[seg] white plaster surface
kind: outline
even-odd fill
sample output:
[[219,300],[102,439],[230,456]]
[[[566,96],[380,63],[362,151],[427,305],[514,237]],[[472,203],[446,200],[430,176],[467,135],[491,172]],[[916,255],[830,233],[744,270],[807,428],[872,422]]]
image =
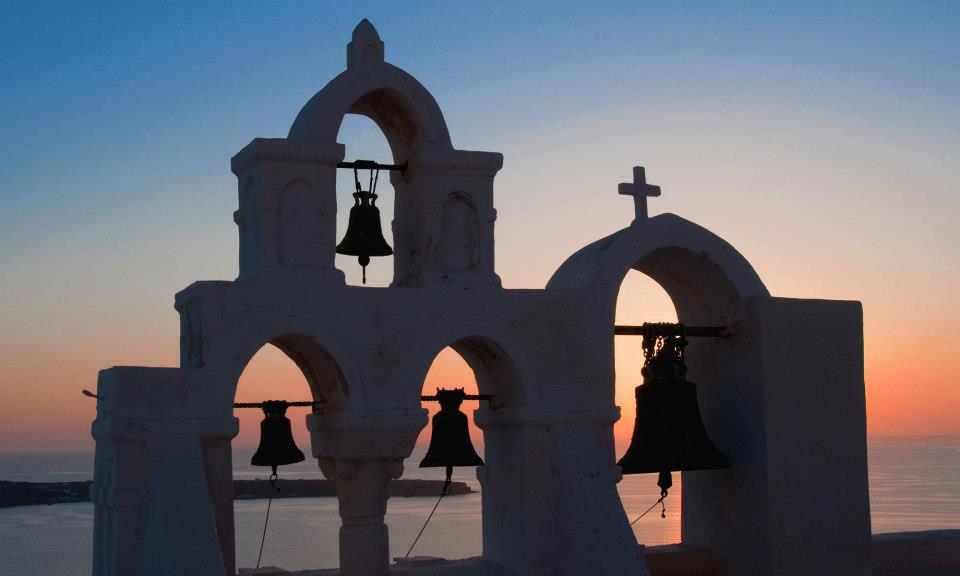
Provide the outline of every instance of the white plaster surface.
[[[632,267],[661,284],[674,301],[681,323],[729,326],[731,337],[690,345],[688,362],[710,438],[730,457],[731,469],[683,474],[683,539],[712,553],[722,573],[747,575],[870,574],[860,307],[856,303],[773,299],[749,263],[722,238],[673,214],[642,218],[571,256],[542,290],[503,290],[493,264],[493,180],[503,161],[501,154],[455,150],[436,101],[413,77],[384,61],[384,45],[370,23],[363,21],[348,46],[348,68],[306,103],[285,139],[256,139],[232,158],[239,189],[240,276],[234,281],[197,281],[175,296],[181,319],[180,368],[113,367],[100,373],[96,422],[94,574],[98,576],[222,575],[235,573],[230,442],[238,430],[232,406],[238,378],[251,357],[266,343],[276,344],[302,368],[322,412],[308,416],[313,455],[324,474],[336,482],[342,520],[339,574],[354,576],[393,574],[646,575],[648,571],[617,494],[612,425],[621,415],[614,403],[613,324],[620,283]],[[391,567],[384,513],[387,482],[398,475],[427,419],[419,399],[424,378],[437,353],[451,345],[474,370],[480,392],[496,396],[474,419],[485,435],[486,463],[476,471],[482,486],[483,557],[447,565]],[[367,114],[384,130],[397,163],[409,167],[390,176],[397,195],[394,219],[394,281],[390,288],[349,287],[335,266],[335,167],[345,151],[335,139],[345,113]]]

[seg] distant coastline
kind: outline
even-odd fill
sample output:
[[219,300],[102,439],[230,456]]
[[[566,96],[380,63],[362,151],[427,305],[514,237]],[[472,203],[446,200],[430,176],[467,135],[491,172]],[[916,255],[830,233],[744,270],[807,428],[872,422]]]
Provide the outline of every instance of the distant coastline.
[[[89,496],[91,481],[67,482],[20,482],[0,481],[0,508],[33,505],[48,505],[89,501]],[[331,497],[336,495],[334,482],[326,479],[293,479],[278,481],[279,492],[272,488],[269,480],[234,480],[234,500],[264,499],[272,496],[276,498]],[[416,497],[439,496],[444,481],[438,480],[398,479],[391,482],[389,496],[394,497]],[[448,495],[463,495],[475,492],[465,482],[452,482]]]

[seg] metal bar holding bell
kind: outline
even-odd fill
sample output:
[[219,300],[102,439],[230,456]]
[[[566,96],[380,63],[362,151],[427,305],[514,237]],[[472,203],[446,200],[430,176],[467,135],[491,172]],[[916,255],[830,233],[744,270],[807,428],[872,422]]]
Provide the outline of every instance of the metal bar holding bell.
[[283,404],[287,407],[311,407],[315,409],[318,408],[321,402],[317,401],[301,401],[291,402],[280,400],[269,400],[258,403],[234,403],[234,408],[263,408],[268,404]]
[[[465,400],[486,400],[488,401],[493,399],[493,395],[485,394],[471,395],[467,394],[463,394],[462,399]],[[421,396],[421,401],[435,401],[440,398],[436,395],[429,396]]]
[[644,336],[650,337],[661,336],[711,337],[728,337],[730,334],[726,326],[704,327],[685,326],[681,324],[648,323],[641,326],[629,325],[616,325],[614,328],[614,335],[621,335]]
[[405,172],[407,168],[407,164],[400,165],[394,164],[382,164],[375,161],[365,160],[357,160],[352,162],[340,162],[337,164],[337,168],[350,168],[358,170],[384,170]]

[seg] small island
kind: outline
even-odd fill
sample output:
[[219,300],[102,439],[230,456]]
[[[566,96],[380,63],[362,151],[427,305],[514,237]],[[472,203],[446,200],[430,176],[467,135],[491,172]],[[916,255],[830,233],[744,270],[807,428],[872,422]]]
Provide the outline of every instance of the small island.
[[[83,502],[89,501],[90,481],[41,483],[37,482],[20,482],[0,481],[0,508],[30,505],[46,505]],[[272,488],[270,482],[264,479],[255,480],[234,480],[234,499],[239,500],[265,499],[271,496],[275,498],[332,497],[336,495],[334,481],[325,479],[303,479],[279,480],[277,484],[279,491]],[[444,482],[439,480],[398,479],[391,481],[389,495],[393,497],[434,497],[440,495]],[[453,482],[448,492],[450,496],[470,494],[474,492],[469,485],[463,482]]]

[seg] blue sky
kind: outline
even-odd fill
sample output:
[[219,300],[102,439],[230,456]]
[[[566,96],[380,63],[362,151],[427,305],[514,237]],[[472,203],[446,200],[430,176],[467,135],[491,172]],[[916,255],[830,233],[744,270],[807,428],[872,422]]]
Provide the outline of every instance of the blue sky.
[[[212,212],[222,207],[233,178],[224,168],[229,157],[255,136],[283,136],[301,104],[343,66],[343,46],[355,22],[369,16],[387,43],[388,59],[408,69],[430,88],[445,111],[456,146],[469,149],[530,150],[549,157],[548,142],[589,129],[595,119],[625,131],[646,132],[646,121],[666,113],[698,137],[716,138],[718,147],[728,145],[708,122],[778,136],[781,129],[866,131],[864,138],[886,139],[888,149],[938,143],[956,149],[958,84],[960,6],[955,2],[749,3],[554,3],[387,3],[223,3],[165,2],[151,6],[126,3],[87,5],[4,4],[0,62],[5,88],[0,94],[0,180],[5,204],[4,245],[42,230],[54,235],[111,223],[115,231],[151,232],[187,201]],[[600,150],[585,155],[583,166],[588,171],[598,158],[615,151]]]

